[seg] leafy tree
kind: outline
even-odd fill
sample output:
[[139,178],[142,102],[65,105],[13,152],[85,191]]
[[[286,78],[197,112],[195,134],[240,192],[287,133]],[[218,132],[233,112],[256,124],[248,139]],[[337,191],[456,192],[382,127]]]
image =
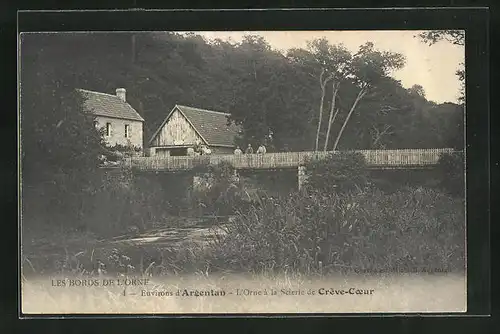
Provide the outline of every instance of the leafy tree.
[[420,97],[425,98],[426,94],[424,88],[420,85],[416,84],[409,88],[408,90],[411,96]]
[[44,170],[49,178],[51,173],[63,172],[79,174],[83,172],[90,173],[97,165],[98,156],[102,151],[103,144],[101,135],[93,125],[94,117],[82,109],[83,99],[75,90],[72,80],[67,78],[73,73],[66,73],[60,64],[59,60],[53,58],[50,50],[46,51],[40,46],[44,44],[44,38],[32,35],[23,35],[21,46],[22,55],[21,64],[21,142],[23,162],[23,180],[27,182],[34,182],[43,181],[42,176]]
[[[103,151],[102,137],[93,124],[94,117],[82,109],[83,101],[81,95],[75,90],[73,72],[67,71],[62,61],[53,54],[55,50],[46,47],[53,42],[61,42],[65,36],[43,36],[26,34],[21,37],[21,93],[20,99],[21,121],[21,172],[23,188],[23,202],[25,218],[35,214],[38,219],[46,219],[51,222],[61,222],[67,224],[74,224],[82,218],[86,194],[96,187],[95,173],[98,165],[98,157]],[[37,207],[44,211],[33,210]]]
[[430,115],[429,117],[429,121],[434,137],[434,141],[440,143],[441,147],[450,147],[462,150],[464,146],[464,114],[461,106],[451,103],[445,103],[434,107],[429,110]]
[[244,141],[254,146],[272,138],[272,144],[278,149],[282,149],[287,143],[299,150],[304,144],[304,138],[307,133],[308,116],[311,102],[309,91],[302,86],[303,81],[308,85],[311,80],[304,71],[296,71],[295,64],[289,63],[283,55],[273,50],[263,39],[247,36],[245,40],[234,48],[236,53],[234,64],[233,73],[237,73],[239,78],[233,82],[234,102],[230,109],[231,113],[230,121],[243,126],[244,130]]

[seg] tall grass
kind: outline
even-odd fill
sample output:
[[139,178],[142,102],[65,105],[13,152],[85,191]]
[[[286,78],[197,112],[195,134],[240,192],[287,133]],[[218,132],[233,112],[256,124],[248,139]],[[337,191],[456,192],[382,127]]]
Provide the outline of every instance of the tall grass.
[[285,271],[298,271],[306,274],[350,270],[381,271],[409,271],[419,268],[429,270],[463,270],[465,242],[464,229],[464,203],[438,192],[422,188],[412,189],[408,188],[389,195],[376,191],[324,195],[314,192],[304,195],[294,194],[287,198],[263,200],[260,206],[254,206],[247,214],[239,214],[234,223],[227,227],[227,235],[215,242],[207,260],[220,266],[248,272]]

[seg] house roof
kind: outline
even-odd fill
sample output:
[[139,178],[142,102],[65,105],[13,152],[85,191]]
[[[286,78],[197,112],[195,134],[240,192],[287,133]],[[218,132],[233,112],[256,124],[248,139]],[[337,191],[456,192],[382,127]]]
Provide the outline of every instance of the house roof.
[[76,89],[85,97],[84,107],[94,114],[97,115],[115,118],[132,120],[145,122],[143,118],[132,106],[115,95],[81,89]]
[[179,110],[191,124],[195,130],[204,140],[207,145],[212,146],[224,146],[233,147],[235,138],[241,128],[235,124],[227,125],[227,119],[230,114],[222,112],[180,105],[175,105],[175,106],[151,138],[150,142],[153,141],[156,136],[166,123],[175,110]]

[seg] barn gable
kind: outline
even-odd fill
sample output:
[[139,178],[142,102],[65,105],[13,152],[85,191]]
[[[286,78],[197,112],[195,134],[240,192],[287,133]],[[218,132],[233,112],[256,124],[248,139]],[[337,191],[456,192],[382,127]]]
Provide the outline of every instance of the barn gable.
[[206,143],[206,141],[201,137],[193,126],[185,116],[176,108],[174,108],[153,136],[150,142],[150,146],[175,146],[194,145],[197,141],[201,143]]
[[184,106],[176,105],[153,135],[150,141],[150,146],[166,146],[193,145],[197,141],[204,143],[209,146],[230,147],[234,147],[234,141],[239,131],[239,127],[232,125],[227,125],[227,119],[230,114],[208,110]]

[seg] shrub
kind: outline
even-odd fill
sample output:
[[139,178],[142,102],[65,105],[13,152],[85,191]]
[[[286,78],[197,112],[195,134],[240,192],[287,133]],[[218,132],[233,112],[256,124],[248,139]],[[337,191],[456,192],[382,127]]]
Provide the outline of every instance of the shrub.
[[234,173],[234,168],[229,162],[222,162],[216,165],[199,165],[195,167],[194,172],[199,178],[198,185],[191,187],[191,195],[188,200],[197,215],[204,214],[227,215],[232,213],[243,204],[242,188],[235,178]]
[[165,200],[164,191],[161,186],[155,180],[151,180],[145,177],[134,175],[127,169],[118,170],[101,174],[100,188],[93,188],[88,190],[85,195],[86,201],[86,208],[81,226],[88,230],[96,232],[103,236],[126,232],[130,228],[137,228],[143,230],[151,223],[157,220],[163,219],[170,208],[170,204]]
[[321,271],[362,270],[411,270],[415,268],[458,270],[464,269],[464,229],[465,223],[463,203],[441,193],[431,190],[407,188],[388,196],[379,191],[361,192],[357,194],[334,194],[310,193],[306,196],[297,194],[284,198],[263,200],[259,206],[254,206],[249,213],[237,215],[235,221],[226,227],[227,234],[214,244],[208,260],[214,265],[229,269],[254,272],[271,271],[298,271],[308,274]]
[[462,152],[453,152],[455,153],[441,154],[439,159],[437,168],[438,174],[440,178],[439,186],[454,196],[463,197],[465,193],[464,194],[465,184],[465,170],[464,157]]
[[23,194],[23,226],[30,228],[41,223],[65,228],[70,230],[75,229],[94,232],[101,236],[108,236],[119,233],[124,233],[130,228],[145,229],[148,224],[164,218],[170,208],[170,203],[166,200],[165,192],[159,184],[153,180],[138,175],[132,176],[131,171],[124,169],[104,170],[100,169],[95,172],[91,179],[87,179],[85,183],[81,182],[84,186],[77,191],[72,188],[67,189],[66,185],[72,183],[68,175],[63,174],[56,177],[57,182],[44,184],[36,188],[25,188]]
[[131,145],[131,144],[127,146],[127,145],[116,144],[113,146],[107,146],[105,149],[105,156],[107,160],[112,161],[119,161],[123,159],[124,158],[131,157],[137,155],[141,152],[141,148],[136,146]]
[[337,192],[344,192],[365,187],[367,182],[367,174],[365,158],[362,154],[355,152],[336,152],[330,154],[327,158],[319,160],[313,160],[306,162],[306,168],[309,174],[306,184],[306,188],[310,189],[314,189],[322,193],[327,194]]

